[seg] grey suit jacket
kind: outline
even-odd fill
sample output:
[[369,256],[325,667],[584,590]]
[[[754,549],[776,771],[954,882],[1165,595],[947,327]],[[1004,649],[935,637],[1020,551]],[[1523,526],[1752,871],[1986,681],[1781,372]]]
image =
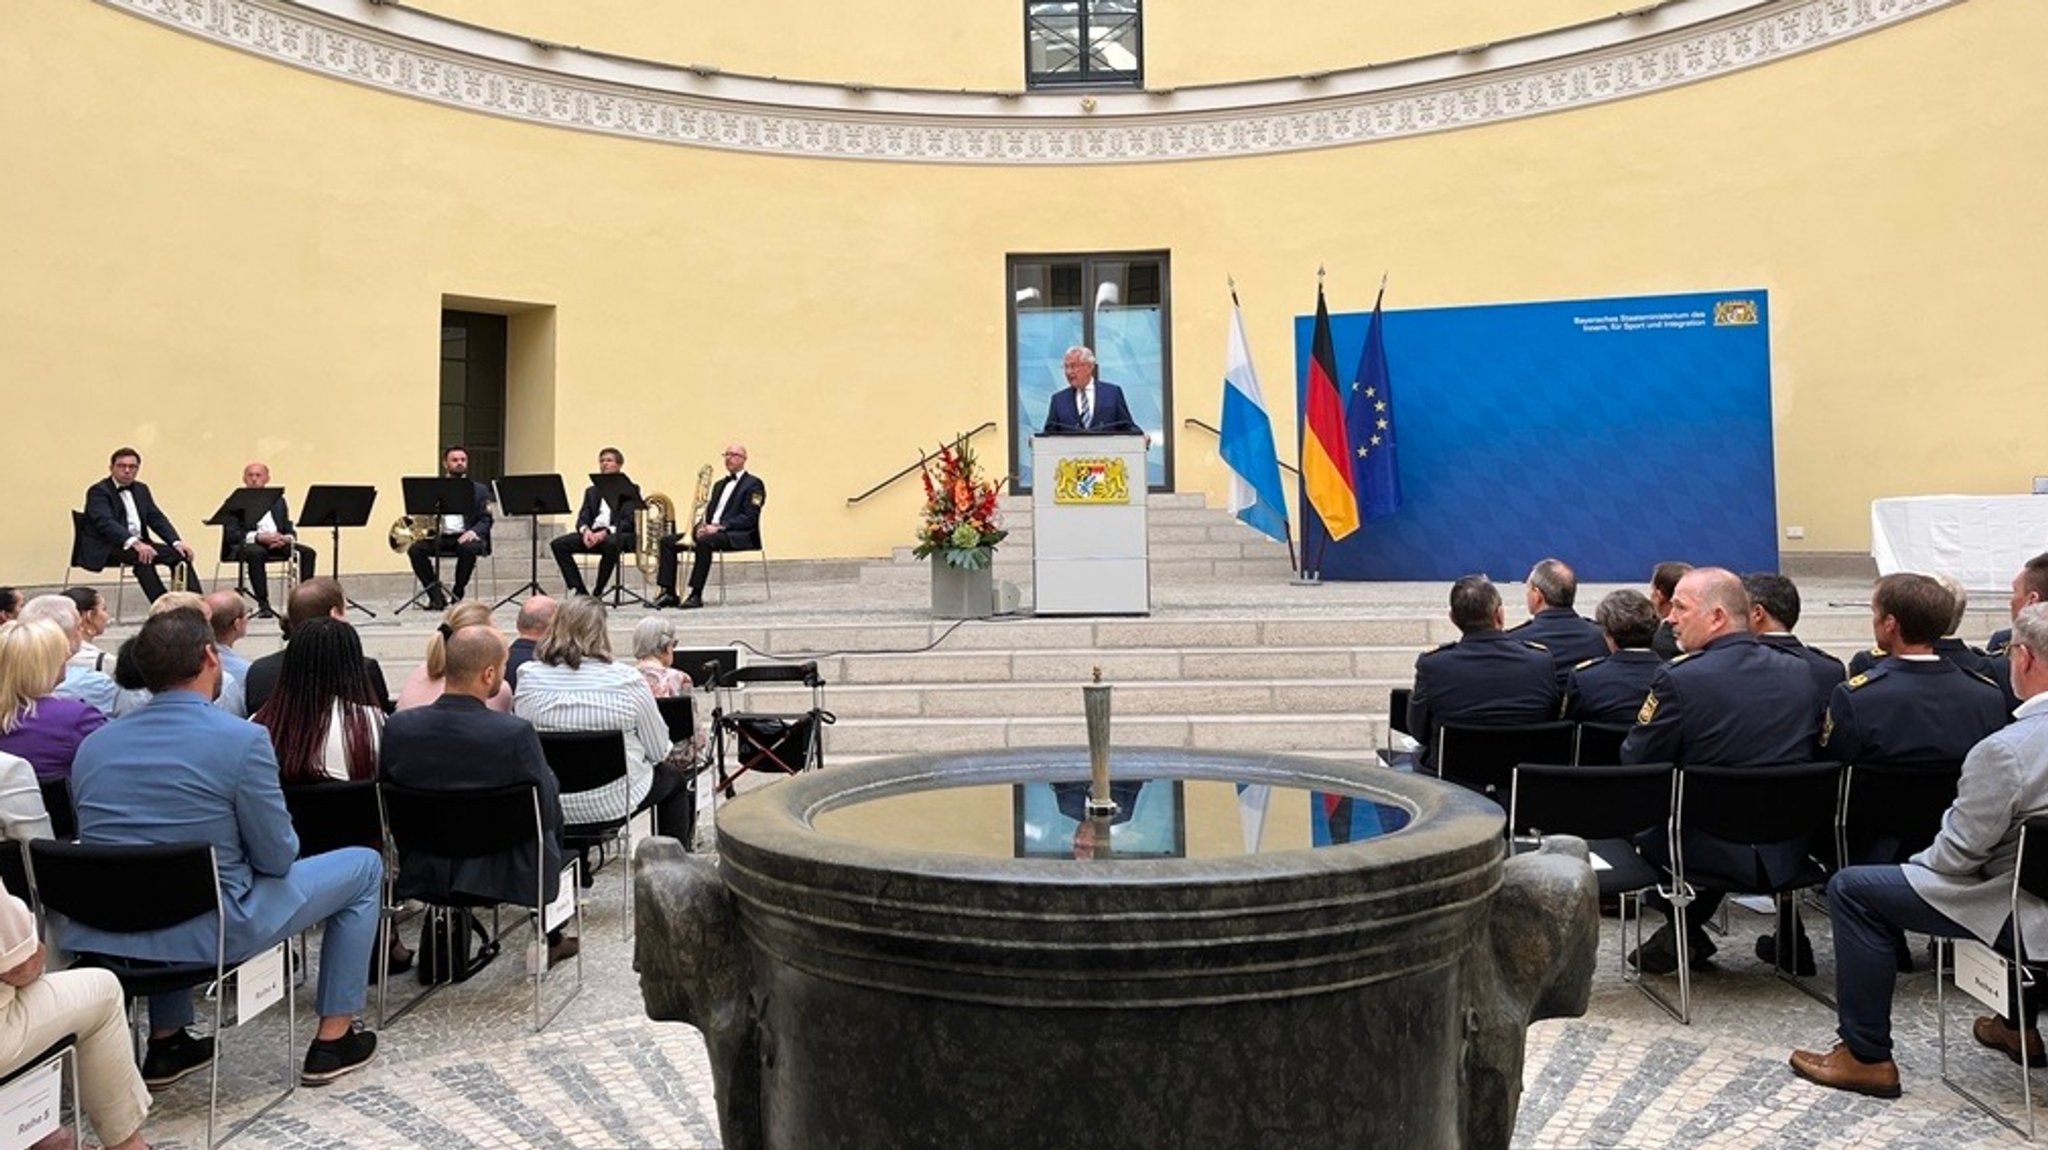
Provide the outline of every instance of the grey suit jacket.
[[[1994,942],[2011,914],[2012,879],[2021,824],[2027,817],[2048,813],[2048,694],[2024,702],[2011,725],[1983,739],[1970,751],[1963,764],[1957,797],[1943,817],[1942,828],[1931,846],[1912,857],[1903,867],[1905,878],[1922,898],[1986,943]],[[2048,947],[2048,905],[2021,892],[2019,926],[2032,954]]]

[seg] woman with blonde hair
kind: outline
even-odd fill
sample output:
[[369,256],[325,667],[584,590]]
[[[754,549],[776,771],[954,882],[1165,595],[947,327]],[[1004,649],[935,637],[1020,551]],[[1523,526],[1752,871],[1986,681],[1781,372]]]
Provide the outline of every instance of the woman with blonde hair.
[[576,596],[562,603],[529,662],[522,666],[512,713],[528,720],[538,732],[620,730],[625,736],[627,778],[597,790],[562,796],[563,818],[567,824],[595,823],[621,818],[655,806],[662,832],[688,841],[695,819],[694,793],[686,775],[669,761],[675,751],[649,685],[636,668],[613,661],[604,606],[593,598]]
[[[444,693],[447,662],[446,641],[457,631],[470,626],[494,626],[490,608],[475,600],[464,600],[455,603],[448,608],[440,625],[428,640],[425,662],[413,670],[404,683],[397,697],[394,709],[402,711],[431,704]],[[512,691],[508,684],[501,682],[497,691],[485,704],[493,711],[510,714],[513,710]]]
[[0,624],[0,751],[28,760],[38,778],[66,778],[80,742],[107,721],[99,710],[79,700],[53,695],[56,685],[62,681],[70,651],[69,637],[51,620],[23,622],[18,620]]

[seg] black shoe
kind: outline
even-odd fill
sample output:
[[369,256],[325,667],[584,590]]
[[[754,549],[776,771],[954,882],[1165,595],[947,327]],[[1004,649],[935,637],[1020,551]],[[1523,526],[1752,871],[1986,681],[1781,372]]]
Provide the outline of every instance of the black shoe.
[[153,1038],[148,1041],[142,1069],[145,1085],[152,1090],[161,1090],[206,1067],[213,1061],[215,1042],[212,1037],[197,1037],[182,1029],[174,1034],[160,1039]]
[[663,591],[653,602],[652,607],[657,610],[681,607],[682,603],[672,591]]
[[704,606],[701,598],[697,593],[692,593],[689,597],[681,601],[678,606],[683,609],[698,609]]
[[253,617],[257,619],[273,619],[277,617],[271,605],[266,602],[259,602],[257,610]]
[[549,967],[557,966],[575,957],[580,950],[580,940],[575,936],[566,936],[560,941],[548,946],[547,954]]
[[436,584],[426,589],[426,608],[431,611],[445,611],[448,605],[448,599],[440,585]]
[[460,586],[456,586],[452,592],[451,601],[456,602],[463,601],[466,597],[466,587]]
[[[1802,934],[1797,940],[1795,970],[1796,974],[1802,977],[1813,977],[1817,972],[1811,941]],[[1765,934],[1756,939],[1755,948],[1756,957],[1765,964],[1778,967],[1778,950],[1775,935]]]
[[376,1034],[357,1023],[341,1037],[333,1040],[314,1040],[308,1051],[301,1076],[302,1086],[323,1086],[364,1066],[373,1059],[377,1043]]
[[[1638,949],[1627,956],[1627,964],[1644,973],[1659,975],[1676,974],[1679,964],[1673,927],[1667,925],[1658,929]],[[1689,941],[1689,963],[1692,971],[1703,971],[1711,968],[1711,957],[1717,948],[1713,942],[1703,936]]]

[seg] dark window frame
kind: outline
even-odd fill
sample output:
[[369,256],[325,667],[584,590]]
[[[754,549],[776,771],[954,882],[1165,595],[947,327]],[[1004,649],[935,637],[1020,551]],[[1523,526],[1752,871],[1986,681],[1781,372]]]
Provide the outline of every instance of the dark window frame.
[[1092,42],[1091,23],[1097,16],[1092,10],[1096,0],[1067,0],[1077,5],[1078,13],[1077,70],[1070,72],[1039,72],[1032,69],[1034,7],[1047,0],[1025,0],[1023,7],[1023,40],[1026,90],[1119,89],[1142,89],[1144,84],[1144,42],[1142,0],[1128,0],[1133,9],[1128,18],[1133,26],[1137,66],[1129,71],[1091,67],[1088,45]]

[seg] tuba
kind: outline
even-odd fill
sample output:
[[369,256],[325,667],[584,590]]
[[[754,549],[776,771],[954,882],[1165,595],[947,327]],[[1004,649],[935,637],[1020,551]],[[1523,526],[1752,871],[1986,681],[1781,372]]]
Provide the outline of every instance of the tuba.
[[389,533],[389,543],[393,552],[404,553],[414,543],[435,537],[439,533],[434,517],[429,515],[401,516],[392,526]]
[[672,499],[664,493],[657,492],[644,495],[641,506],[635,510],[635,536],[638,568],[649,581],[656,578],[658,572],[660,540],[675,529],[676,510]]
[[712,465],[706,464],[700,470],[697,476],[688,525],[693,531],[695,526],[703,522],[706,514],[713,482],[714,469]]

